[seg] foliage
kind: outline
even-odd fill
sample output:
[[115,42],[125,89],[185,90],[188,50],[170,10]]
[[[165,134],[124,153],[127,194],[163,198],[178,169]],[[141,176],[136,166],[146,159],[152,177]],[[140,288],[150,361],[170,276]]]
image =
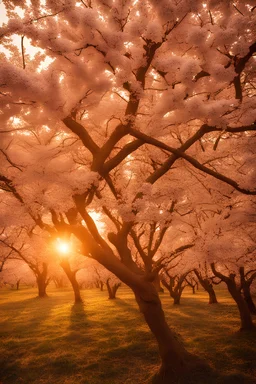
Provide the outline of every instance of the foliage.
[[[218,1],[194,2],[190,0],[134,1],[129,0],[79,1],[74,0],[22,2],[3,0],[3,8],[6,13],[6,21],[2,26],[0,33],[2,47],[0,70],[1,141],[0,148],[0,217],[4,227],[25,226],[32,234],[40,228],[51,238],[75,236],[81,253],[96,260],[134,290],[140,308],[155,334],[166,330],[166,337],[156,337],[158,342],[172,339],[176,348],[179,364],[169,365],[170,360],[164,364],[171,373],[180,368],[189,358],[183,347],[167,327],[159,328],[159,324],[164,322],[160,301],[151,282],[156,279],[168,252],[172,255],[175,249],[198,241],[190,262],[194,267],[198,257],[205,260],[205,256],[215,257],[221,247],[231,253],[232,230],[237,231],[225,221],[226,211],[239,207],[240,213],[250,207],[255,211],[255,141],[256,119],[255,96],[256,9],[252,1]],[[244,254],[255,246],[252,238],[246,234],[246,238],[236,237],[233,243],[237,251]],[[211,239],[220,223],[224,228],[223,243]],[[157,308],[159,317],[153,325],[149,313]],[[251,226],[250,215],[244,214],[243,229]],[[160,347],[160,352],[169,349]]]

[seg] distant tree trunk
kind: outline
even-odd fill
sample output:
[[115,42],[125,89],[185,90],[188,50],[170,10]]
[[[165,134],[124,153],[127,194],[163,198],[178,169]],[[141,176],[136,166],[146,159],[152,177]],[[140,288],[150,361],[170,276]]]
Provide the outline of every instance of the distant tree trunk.
[[175,305],[179,305],[182,293],[185,287],[185,285],[183,285],[183,283],[187,275],[187,273],[184,274],[180,276],[171,276],[167,273],[169,281],[168,283],[164,277],[162,280],[161,279],[163,285],[166,287],[174,301],[173,304]]
[[100,291],[103,291],[104,290],[103,286],[104,288],[104,283],[101,281],[99,281],[99,285]]
[[194,272],[196,275],[200,283],[207,293],[208,293],[209,297],[209,304],[216,304],[218,303],[217,299],[213,286],[211,282],[208,278],[203,278],[201,274],[195,268]]
[[111,278],[107,279],[106,283],[109,297],[107,298],[112,299],[116,299],[116,294],[117,290],[121,285],[120,281],[119,283],[114,283],[111,287],[110,283],[110,279]]
[[250,290],[250,286],[246,285],[243,288],[243,292],[244,298],[246,302],[251,314],[255,315],[256,313],[256,307],[253,301]]
[[95,285],[97,289],[98,288],[101,290],[99,291],[104,291],[104,282],[98,279],[95,281]]
[[181,296],[183,291],[185,287],[183,286],[184,287],[180,287],[176,290],[174,290],[174,291],[171,295],[174,301],[173,302],[174,305],[179,305],[180,303]]
[[214,290],[212,284],[209,284],[208,292],[209,298],[209,304],[218,304],[218,303],[215,291]]
[[45,263],[43,263],[42,266],[42,270],[41,272],[37,267],[35,272],[38,289],[38,297],[40,298],[44,298],[48,297],[47,292],[46,294],[46,289],[49,282],[48,278],[47,280],[48,269],[48,265]]
[[67,276],[72,286],[74,294],[75,299],[75,303],[81,303],[83,302],[80,294],[80,290],[79,285],[76,279],[76,275],[77,271],[72,271],[69,263],[68,260],[63,260],[60,264]]
[[247,293],[245,289],[244,291],[244,298],[246,302],[251,314],[256,315],[256,307],[253,300],[249,290]]
[[241,291],[243,292],[243,296],[246,302],[251,314],[256,314],[256,307],[253,301],[251,294],[250,288],[252,283],[256,276],[256,272],[252,273],[250,277],[248,278],[245,273],[244,267],[240,267],[239,269],[241,286]]
[[192,288],[192,293],[195,294],[196,292],[196,287],[198,290],[198,283],[194,278],[190,278],[190,281],[187,277],[186,280],[186,281],[188,285]]
[[37,280],[38,292],[38,297],[40,298],[44,298],[48,296],[46,292],[47,285],[45,280],[41,277],[43,276],[38,276],[36,280]]
[[53,280],[56,288],[63,288],[64,286],[64,282],[62,277],[60,278],[54,277]]
[[252,321],[251,313],[250,312],[245,300],[244,299],[241,293],[241,291],[237,285],[235,281],[235,274],[230,274],[229,277],[226,276],[216,270],[213,262],[211,265],[212,270],[215,275],[226,283],[229,292],[232,297],[236,303],[239,311],[241,323],[241,327],[240,330],[255,330],[255,327]]

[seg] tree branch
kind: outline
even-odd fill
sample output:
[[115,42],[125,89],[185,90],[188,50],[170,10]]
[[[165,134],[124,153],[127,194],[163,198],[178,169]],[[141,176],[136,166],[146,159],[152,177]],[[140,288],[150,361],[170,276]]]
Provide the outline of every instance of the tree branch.
[[[176,149],[169,146],[157,140],[131,128],[130,130],[130,134],[135,137],[142,140],[147,143],[158,147],[166,150],[172,153],[176,156],[175,160],[180,157],[181,157],[187,161],[196,168],[203,172],[208,174],[219,180],[224,182],[229,185],[233,187],[240,192],[245,194],[252,195],[256,195],[256,190],[250,190],[239,187],[238,183],[231,179],[201,164],[197,160],[181,151],[180,149]],[[170,167],[164,171],[165,174]],[[173,158],[170,160],[173,161]]]
[[93,140],[84,127],[70,117],[67,117],[62,120],[65,125],[74,133],[79,137],[86,148],[94,155],[99,151],[99,147],[98,146]]

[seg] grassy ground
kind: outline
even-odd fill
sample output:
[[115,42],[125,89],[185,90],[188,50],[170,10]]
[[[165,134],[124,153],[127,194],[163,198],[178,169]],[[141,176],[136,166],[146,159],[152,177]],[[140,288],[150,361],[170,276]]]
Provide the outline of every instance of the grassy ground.
[[[146,384],[159,367],[159,358],[155,342],[137,309],[132,293],[125,287],[118,290],[118,299],[113,301],[107,300],[107,293],[96,290],[83,290],[82,295],[85,302],[85,306],[73,306],[73,296],[70,290],[59,291],[55,289],[49,289],[49,299],[37,299],[35,289],[25,289],[18,291],[0,290],[0,384]],[[218,380],[208,377],[201,384],[209,383],[228,384],[249,384],[256,383],[256,338],[254,334],[238,333],[239,321],[237,310],[225,290],[219,290],[218,295],[220,304],[211,306],[207,304],[207,294],[201,290],[193,296],[189,290],[184,292],[181,306],[173,306],[170,298],[166,292],[161,297],[169,324],[181,335],[187,348],[192,352],[207,360],[222,376]]]

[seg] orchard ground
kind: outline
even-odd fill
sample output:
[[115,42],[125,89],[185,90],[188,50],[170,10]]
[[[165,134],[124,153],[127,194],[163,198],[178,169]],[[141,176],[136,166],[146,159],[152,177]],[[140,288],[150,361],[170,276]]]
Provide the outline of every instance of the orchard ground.
[[[117,300],[107,300],[107,293],[95,289],[82,291],[84,305],[73,305],[73,295],[71,289],[59,290],[52,288],[48,289],[49,299],[36,299],[36,289],[6,290],[0,289],[0,384],[143,384],[150,383],[160,364],[155,341],[138,311],[132,292],[127,287],[122,287],[117,291]],[[240,322],[237,309],[226,290],[219,288],[217,292],[219,305],[207,305],[207,293],[202,290],[193,295],[188,288],[183,294],[180,306],[173,306],[172,301],[167,292],[160,294],[169,325],[180,335],[189,351],[205,359],[218,373],[218,377],[205,377],[201,384],[249,384],[256,383],[256,334],[238,332]]]

